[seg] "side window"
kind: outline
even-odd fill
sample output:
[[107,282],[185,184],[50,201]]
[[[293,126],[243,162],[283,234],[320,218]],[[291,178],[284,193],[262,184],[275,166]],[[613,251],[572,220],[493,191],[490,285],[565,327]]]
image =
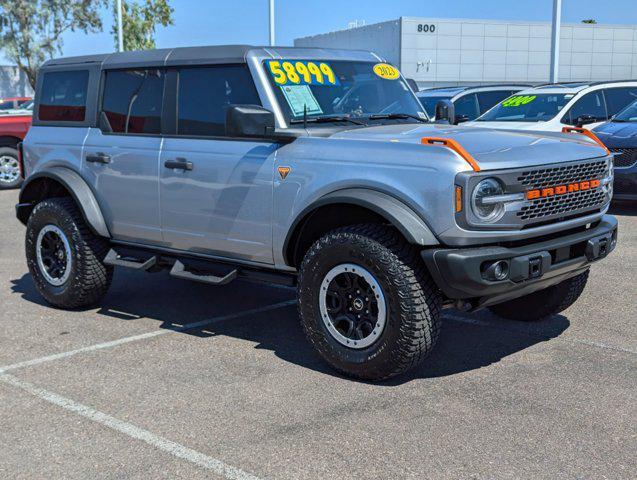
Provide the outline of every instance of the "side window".
[[38,108],[38,119],[42,121],[71,122],[81,122],[85,120],[87,91],[89,75],[88,70],[49,72],[44,74]]
[[605,89],[604,92],[607,104],[609,117],[616,114],[630,104],[637,100],[637,87],[622,87],[620,88],[613,88]]
[[473,120],[479,116],[478,104],[477,99],[475,94],[470,94],[461,97],[454,102],[456,116],[464,116],[468,118],[468,120]]
[[154,69],[142,69],[138,70],[114,70],[106,72],[105,77],[102,106],[102,111],[108,121],[111,131],[115,133],[134,134],[158,134],[161,130],[161,116],[165,74],[162,70]]
[[478,92],[477,95],[480,112],[480,114],[485,112],[511,95],[510,91],[500,90],[492,91]]
[[595,121],[603,121],[608,118],[604,99],[601,90],[586,94],[573,105],[563,118],[561,122],[571,125],[575,125],[579,117],[583,115],[589,115],[595,118]]
[[178,100],[177,105],[178,116],[177,131],[178,135],[209,136],[224,136],[226,112],[229,105],[236,104],[246,104],[261,105],[254,83],[248,69],[245,65],[225,65],[225,66],[181,68],[179,72]]

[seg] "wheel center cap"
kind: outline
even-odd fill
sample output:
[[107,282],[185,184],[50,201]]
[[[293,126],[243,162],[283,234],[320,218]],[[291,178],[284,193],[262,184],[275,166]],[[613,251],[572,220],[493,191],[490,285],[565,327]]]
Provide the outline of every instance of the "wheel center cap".
[[352,304],[353,308],[357,311],[361,311],[364,307],[364,303],[362,299],[361,298],[357,298],[353,300]]

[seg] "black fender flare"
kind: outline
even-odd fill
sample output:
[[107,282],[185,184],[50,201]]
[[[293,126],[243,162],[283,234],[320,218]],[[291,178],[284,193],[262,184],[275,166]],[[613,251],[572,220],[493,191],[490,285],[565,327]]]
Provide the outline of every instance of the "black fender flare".
[[29,176],[21,188],[19,196],[19,202],[16,206],[16,216],[22,223],[26,225],[30,214],[36,203],[29,200],[29,194],[32,190],[38,179],[45,178],[49,178],[59,183],[64,186],[74,200],[81,212],[84,219],[95,234],[102,237],[110,238],[111,236],[98,203],[91,189],[85,180],[75,171],[69,168],[60,166],[53,166],[37,172]]
[[314,202],[300,212],[290,226],[283,247],[284,256],[287,260],[287,251],[295,231],[299,225],[307,215],[318,208],[326,205],[339,203],[350,204],[366,208],[383,217],[401,232],[408,242],[416,245],[427,246],[439,245],[439,241],[426,223],[414,210],[398,199],[385,193],[375,190],[364,188],[347,188],[349,189],[338,190],[325,195]]

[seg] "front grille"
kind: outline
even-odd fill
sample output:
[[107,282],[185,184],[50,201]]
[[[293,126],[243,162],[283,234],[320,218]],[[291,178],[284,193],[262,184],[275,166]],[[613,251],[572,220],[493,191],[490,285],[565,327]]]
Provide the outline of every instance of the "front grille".
[[[542,222],[559,221],[564,218],[581,215],[601,207],[608,200],[606,188],[602,185],[596,188],[585,190],[584,189],[564,194],[557,194],[526,201],[524,205],[516,212],[517,217],[526,225]],[[568,164],[557,167],[546,167],[524,171],[517,176],[517,180],[525,191],[568,185],[597,179],[601,180],[610,175],[608,160],[594,160]]]
[[518,212],[518,216],[523,220],[533,220],[555,215],[565,215],[575,211],[592,208],[599,206],[603,203],[606,195],[600,187],[596,189],[570,193],[568,194],[534,200],[531,205],[525,206]]
[[605,175],[607,168],[607,160],[601,160],[564,166],[525,171],[517,178],[518,182],[529,189],[535,189],[568,184],[574,182],[601,178]]
[[615,167],[622,168],[627,168],[632,166],[637,163],[637,148],[612,148],[611,151],[615,154],[614,159],[614,163]]

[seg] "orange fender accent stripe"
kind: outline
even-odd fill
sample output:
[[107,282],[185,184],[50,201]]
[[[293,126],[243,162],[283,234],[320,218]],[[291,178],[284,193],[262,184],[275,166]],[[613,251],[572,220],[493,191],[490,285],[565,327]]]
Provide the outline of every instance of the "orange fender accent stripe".
[[596,135],[591,131],[583,128],[577,127],[570,127],[566,126],[562,128],[562,133],[577,133],[585,135],[593,140],[605,150],[608,155],[612,153],[610,151]]
[[441,146],[446,147],[454,151],[462,157],[472,168],[472,169],[477,172],[481,170],[476,160],[456,141],[452,139],[448,138],[427,137],[423,137],[420,142],[424,145],[433,146]]

